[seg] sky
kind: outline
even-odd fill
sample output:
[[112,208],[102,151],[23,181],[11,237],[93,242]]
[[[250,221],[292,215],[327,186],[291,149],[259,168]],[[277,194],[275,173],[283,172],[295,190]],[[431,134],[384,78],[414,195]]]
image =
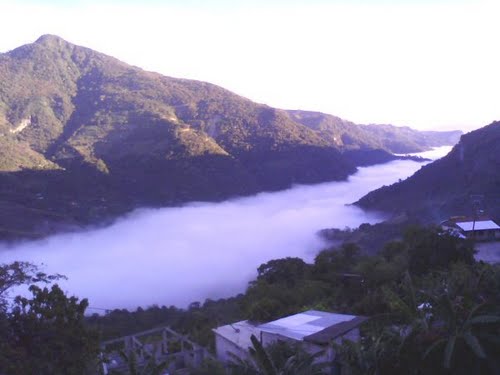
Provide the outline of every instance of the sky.
[[500,33],[500,1],[492,0],[351,0],[255,0],[251,1],[225,0],[141,0],[94,0],[86,1],[40,0],[12,1],[0,0],[0,51],[4,52],[33,41],[43,34],[56,34],[73,43],[89,47],[134,65],[170,76],[207,81],[221,86],[257,102],[280,108],[312,110],[328,113],[359,123],[389,123],[421,129],[453,129],[472,130],[500,119],[500,49],[497,44]]

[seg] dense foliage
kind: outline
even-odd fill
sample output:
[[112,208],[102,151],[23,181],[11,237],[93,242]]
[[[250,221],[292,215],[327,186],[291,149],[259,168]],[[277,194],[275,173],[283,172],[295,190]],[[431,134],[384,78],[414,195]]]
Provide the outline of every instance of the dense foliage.
[[[47,287],[40,287],[39,284],[55,282],[61,275],[47,275],[41,272],[32,264],[20,262],[0,266],[0,370],[2,374],[34,374],[45,375],[62,374],[75,375],[94,374],[97,368],[99,348],[97,332],[90,330],[84,320],[84,314],[88,304],[87,300],[74,297],[67,297],[57,284]],[[17,296],[11,301],[9,292],[12,288],[29,285],[30,297]]]

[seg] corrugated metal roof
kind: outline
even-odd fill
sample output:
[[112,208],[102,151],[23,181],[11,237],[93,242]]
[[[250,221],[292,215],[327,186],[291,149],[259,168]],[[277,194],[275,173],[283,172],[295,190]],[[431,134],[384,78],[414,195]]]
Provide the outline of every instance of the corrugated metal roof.
[[246,350],[252,346],[250,338],[253,335],[260,339],[260,331],[275,334],[293,339],[299,341],[305,340],[311,342],[324,343],[347,332],[356,327],[368,318],[352,315],[331,313],[327,312],[311,310],[305,312],[282,318],[271,322],[256,326],[246,321],[242,321],[228,325],[218,327],[212,331],[230,341],[239,347]]
[[354,319],[342,322],[332,326],[326,328],[318,332],[308,336],[304,336],[303,340],[306,341],[321,345],[330,343],[332,340],[345,334],[353,329],[357,327],[368,319],[368,317],[358,316],[354,318]]
[[463,230],[467,232],[468,231],[472,231],[474,226],[474,230],[500,230],[500,226],[499,226],[494,222],[491,220],[484,220],[482,221],[477,221],[474,223],[473,221],[461,222],[457,222],[456,225],[460,227]]
[[306,337],[324,330],[324,329],[338,324],[343,322],[350,321],[357,317],[353,315],[337,314],[313,310],[312,310],[280,319],[258,326],[261,331],[276,334],[298,340],[302,340]]

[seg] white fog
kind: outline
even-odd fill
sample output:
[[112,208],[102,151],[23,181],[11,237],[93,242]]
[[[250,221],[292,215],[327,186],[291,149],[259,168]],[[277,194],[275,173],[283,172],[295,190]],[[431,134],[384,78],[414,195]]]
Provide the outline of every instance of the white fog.
[[[411,161],[396,161],[382,165],[362,168],[346,182],[335,182],[306,186],[297,186],[285,191],[259,194],[252,197],[231,200],[220,203],[192,203],[180,208],[145,209],[135,211],[108,227],[84,232],[56,235],[40,241],[24,242],[8,247],[0,245],[0,263],[21,260],[42,264],[45,271],[65,274],[69,280],[58,283],[68,292],[82,298],[88,298],[92,308],[135,308],[140,305],[144,307],[154,304],[184,307],[192,302],[231,296],[243,291],[248,283],[256,274],[256,267],[269,260],[289,256],[298,256],[310,262],[325,243],[315,234],[319,229],[330,227],[355,227],[364,222],[376,223],[384,218],[379,214],[364,212],[355,206],[346,206],[372,190],[410,176],[424,164]],[[435,157],[446,154],[451,147],[443,147],[431,155]]]

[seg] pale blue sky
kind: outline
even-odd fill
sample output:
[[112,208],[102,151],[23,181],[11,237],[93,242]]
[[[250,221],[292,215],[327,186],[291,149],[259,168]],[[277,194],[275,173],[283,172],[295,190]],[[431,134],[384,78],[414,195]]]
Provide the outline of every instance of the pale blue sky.
[[460,1],[442,0],[359,0],[313,1],[257,0],[250,1],[210,0],[165,1],[101,0],[80,1],[44,0],[0,1],[0,51],[4,52],[37,39],[40,35],[49,33],[58,35],[73,43],[83,45],[114,56],[126,62],[167,75],[208,81],[222,86],[253,100],[282,108],[295,108],[323,111],[360,123],[390,123],[421,128],[454,128],[473,129],[500,119],[500,68],[500,52],[498,47],[500,2],[493,0]]
[[222,9],[247,7],[281,7],[304,6],[331,5],[378,6],[384,6],[388,5],[393,6],[424,5],[445,5],[452,6],[462,4],[482,2],[484,0],[0,0],[0,3],[21,4],[34,4],[52,6],[72,7],[86,5],[124,5],[159,6],[172,6],[186,8],[201,8]]

